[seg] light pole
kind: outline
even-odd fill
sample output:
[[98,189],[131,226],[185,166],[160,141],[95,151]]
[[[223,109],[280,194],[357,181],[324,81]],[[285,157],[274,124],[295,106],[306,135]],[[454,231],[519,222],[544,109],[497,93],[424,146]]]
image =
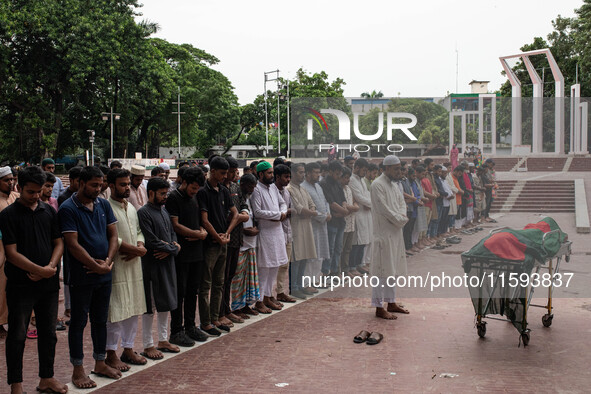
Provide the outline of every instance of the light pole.
[[[269,81],[278,81],[279,77],[279,71],[277,68],[277,70],[266,72],[264,72],[264,90],[265,112],[265,121],[266,135],[265,156],[269,155],[268,154],[268,119],[267,96],[267,92],[266,83]],[[275,78],[268,78],[268,74],[272,74],[274,73],[276,74]],[[278,111],[279,113],[279,109],[278,107]]]
[[105,112],[101,113],[103,122],[104,121],[108,121],[110,117],[110,129],[111,133],[110,142],[110,151],[111,159],[115,158],[114,157],[113,148],[114,150],[113,138],[114,140],[114,120],[119,122],[121,114],[117,113],[113,113],[113,107],[111,107],[109,112]]
[[177,120],[178,126],[178,159],[182,158],[181,157],[181,115],[186,113],[185,112],[181,112],[181,105],[186,103],[180,101],[181,97],[180,92],[180,87],[181,86],[177,87],[178,91],[177,102],[173,102],[173,104],[177,104],[177,110],[176,112],[172,112],[172,114],[176,114],[178,117],[178,122]]
[[287,116],[287,158],[290,158],[290,103],[289,84],[289,80],[287,80],[287,85],[285,85],[281,88],[288,90],[287,91],[286,95],[281,94],[280,97],[281,100],[286,100]]
[[93,130],[87,130],[87,131],[89,134],[89,141],[91,144],[91,166],[94,166],[94,147],[95,131]]

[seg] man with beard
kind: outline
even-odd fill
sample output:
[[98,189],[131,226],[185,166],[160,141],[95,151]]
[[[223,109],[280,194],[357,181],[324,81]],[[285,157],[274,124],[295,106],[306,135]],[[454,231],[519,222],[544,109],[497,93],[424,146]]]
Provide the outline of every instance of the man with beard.
[[274,172],[270,163],[263,161],[257,165],[258,183],[251,197],[251,204],[254,216],[258,223],[259,231],[257,243],[257,265],[259,277],[261,296],[255,307],[260,313],[271,313],[270,309],[279,311],[282,307],[274,297],[272,292],[276,281],[279,267],[288,263],[285,242],[285,238],[282,226],[282,221],[287,220],[287,206],[274,183]]
[[[178,353],[180,349],[168,341],[168,312],[177,308],[177,281],[174,256],[178,255],[181,248],[177,242],[177,238],[168,212],[165,206],[170,185],[168,181],[160,177],[150,178],[147,185],[148,197],[148,203],[137,212],[147,252],[142,258],[142,267],[145,298],[147,313],[142,316],[143,345],[144,349],[142,356],[152,359],[163,359],[162,351],[167,352]],[[154,313],[155,309],[158,313],[158,335],[159,341],[156,349],[154,346],[152,332]]]
[[227,157],[229,168],[223,185],[229,190],[232,201],[237,210],[240,212],[238,216],[238,224],[230,234],[230,240],[227,246],[227,254],[224,281],[224,288],[220,312],[220,322],[225,325],[233,328],[233,323],[244,323],[243,319],[233,313],[230,306],[231,302],[231,286],[233,278],[235,274],[241,246],[243,241],[243,227],[242,223],[248,221],[248,209],[244,198],[242,195],[240,187],[236,181],[238,177],[238,161],[232,157]]
[[287,187],[293,206],[293,211],[291,219],[291,223],[293,239],[293,261],[291,264],[292,296],[303,299],[307,299],[308,292],[304,292],[302,278],[305,274],[306,267],[309,260],[317,258],[312,221],[318,214],[316,207],[310,195],[302,185],[305,177],[305,165],[302,163],[296,163],[292,165],[292,179]]
[[128,202],[132,204],[137,211],[147,203],[147,194],[146,185],[143,183],[145,175],[145,167],[138,165],[132,165],[131,169],[130,186],[130,194],[128,200]]
[[[406,274],[406,259],[403,232],[403,228],[408,220],[406,213],[406,205],[403,194],[395,182],[401,178],[401,168],[400,159],[392,154],[384,158],[383,163],[384,172],[373,183],[370,191],[371,195],[373,227],[372,262],[370,269],[371,275],[379,278],[379,285],[372,288],[372,306],[376,308],[376,317],[392,320],[397,318],[391,312],[408,314],[407,310],[396,304],[395,295],[395,286],[387,283],[387,278]],[[383,306],[383,302],[387,303],[387,310]]]
[[72,381],[77,388],[93,388],[97,384],[85,374],[83,363],[83,341],[84,329],[90,316],[95,366],[93,373],[111,378],[117,379],[121,377],[121,372],[108,366],[105,362],[106,355],[107,323],[112,281],[111,271],[114,257],[118,248],[117,220],[108,201],[98,198],[103,181],[103,173],[96,167],[87,166],[81,170],[79,191],[61,205],[58,214],[69,257],[71,308],[71,318],[68,336],[70,351],[70,360],[74,367]]
[[285,238],[286,251],[288,260],[286,264],[280,266],[278,271],[277,280],[277,299],[272,299],[282,306],[281,302],[293,303],[297,301],[294,298],[289,296],[290,281],[289,280],[289,264],[291,260],[292,252],[293,240],[291,222],[291,217],[292,213],[290,192],[287,188],[291,179],[291,170],[286,164],[280,164],[274,167],[274,183],[285,202],[287,207],[287,216],[286,220],[282,221],[282,225]]
[[[141,365],[146,364],[146,358],[137,355],[133,350],[138,324],[138,316],[146,312],[141,259],[147,252],[144,246],[144,238],[140,228],[136,209],[126,200],[130,195],[130,172],[125,169],[114,169],[109,171],[107,181],[111,191],[109,201],[117,221],[117,229],[119,240],[119,250],[115,256],[112,271],[112,288],[109,309],[109,317],[107,325],[107,365],[124,372],[130,369],[128,364]],[[121,339],[121,346],[124,350],[120,358],[115,354],[118,347],[119,339]]]

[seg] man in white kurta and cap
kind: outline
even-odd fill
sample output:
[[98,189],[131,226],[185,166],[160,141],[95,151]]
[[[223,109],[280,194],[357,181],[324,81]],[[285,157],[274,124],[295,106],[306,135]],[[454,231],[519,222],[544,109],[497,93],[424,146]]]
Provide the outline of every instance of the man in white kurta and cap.
[[[107,325],[106,364],[113,368],[123,372],[130,369],[128,364],[141,365],[146,364],[147,360],[133,351],[133,347],[137,331],[138,317],[147,311],[145,298],[141,258],[147,251],[144,245],[144,237],[141,231],[136,210],[133,205],[126,200],[130,195],[130,171],[123,169],[112,169],[106,177],[111,191],[109,202],[117,219],[119,249],[113,260],[112,275],[112,287],[110,299]],[[123,352],[119,358],[116,353],[120,338]]]
[[[379,286],[372,288],[372,306],[376,308],[376,316],[382,318],[390,320],[397,318],[392,312],[399,313],[408,313],[407,310],[396,304],[395,295],[395,287],[392,278],[401,275],[406,275],[407,269],[403,229],[408,220],[406,213],[406,204],[402,193],[396,183],[401,177],[401,166],[400,159],[392,154],[383,159],[383,174],[373,182],[370,189],[371,197],[373,228],[372,255],[372,263],[370,267],[370,274],[379,278]],[[387,308],[383,308],[383,303],[387,303]],[[386,283],[389,276],[391,283]]]
[[144,184],[145,172],[145,167],[138,165],[132,165],[131,170],[131,176],[130,195],[127,201],[132,204],[137,211],[146,204],[148,200],[147,193],[146,184]]
[[287,206],[274,183],[274,174],[272,166],[267,161],[263,161],[257,165],[258,183],[250,199],[254,217],[258,224],[259,232],[257,242],[257,264],[259,279],[260,299],[255,306],[256,310],[263,313],[269,313],[273,310],[278,310],[282,309],[282,304],[274,298],[272,293],[280,266],[287,264],[288,260],[285,244],[285,238],[282,226],[282,221],[287,220]]

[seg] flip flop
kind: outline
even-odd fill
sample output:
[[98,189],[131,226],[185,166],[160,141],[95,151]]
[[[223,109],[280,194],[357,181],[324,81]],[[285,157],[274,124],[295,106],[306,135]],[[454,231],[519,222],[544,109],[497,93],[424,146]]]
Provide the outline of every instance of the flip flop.
[[163,357],[153,357],[149,356],[146,352],[141,352],[140,355],[146,358],[153,360],[161,360],[165,358]]
[[164,353],[178,353],[180,352],[180,348],[178,351],[171,350],[173,349],[162,347],[158,347],[160,348],[155,348],[158,350]]
[[38,385],[35,390],[41,393],[57,394],[61,394],[60,393],[59,391],[56,391],[49,387],[44,389],[41,389]]
[[383,337],[384,336],[380,333],[376,332],[372,332],[368,339],[366,340],[366,344],[369,345],[374,345],[378,344],[382,341]]
[[370,337],[371,333],[365,330],[363,330],[356,336],[353,338],[354,343],[362,343],[364,342]]
[[[143,362],[144,363],[137,361],[133,360],[130,358],[122,354],[120,358],[120,359],[123,363],[135,365],[144,365],[148,362],[147,361]],[[136,352],[134,352],[135,355],[139,354]]]

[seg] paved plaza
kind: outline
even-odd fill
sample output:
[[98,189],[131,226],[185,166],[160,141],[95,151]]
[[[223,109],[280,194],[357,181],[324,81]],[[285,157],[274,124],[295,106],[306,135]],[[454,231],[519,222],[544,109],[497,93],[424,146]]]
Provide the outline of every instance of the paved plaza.
[[[257,317],[235,327],[232,332],[175,355],[166,355],[162,362],[149,361],[145,367],[134,366],[118,381],[94,377],[99,386],[95,391],[108,393],[221,392],[551,392],[575,393],[589,392],[591,383],[591,351],[591,285],[588,263],[591,252],[591,235],[575,233],[574,213],[551,214],[573,242],[573,254],[569,263],[562,263],[563,272],[574,272],[571,287],[557,291],[554,301],[554,321],[550,328],[543,327],[541,318],[545,311],[539,308],[530,308],[528,318],[532,336],[528,347],[519,346],[519,334],[510,323],[489,321],[486,339],[480,339],[476,333],[473,307],[466,289],[418,293],[404,288],[398,291],[399,300],[412,312],[393,321],[378,320],[369,304],[370,289],[326,291],[317,297],[301,302],[265,317]],[[540,219],[540,214],[512,213],[497,217],[498,223],[485,225],[485,231],[472,235],[462,235],[462,243],[441,251],[427,250],[408,259],[408,274],[444,273],[462,276],[460,253],[469,249],[494,227],[507,226],[518,228]],[[70,382],[71,367],[68,354],[67,332],[58,332],[56,363],[56,378]],[[38,381],[35,340],[28,340],[25,355],[25,391],[34,392]],[[384,340],[376,346],[353,343],[353,338],[361,329],[383,333]],[[92,368],[90,332],[87,326],[85,353],[85,367],[88,373]],[[585,178],[587,189],[591,183],[586,174],[553,173],[548,177]],[[499,179],[532,178],[545,174],[500,174]],[[0,344],[0,364],[5,365],[3,340]],[[539,290],[537,303],[544,303],[543,292]],[[141,334],[134,349],[141,351]],[[70,393],[91,390],[76,390],[70,383]],[[3,384],[0,392],[8,392],[8,386]]]

